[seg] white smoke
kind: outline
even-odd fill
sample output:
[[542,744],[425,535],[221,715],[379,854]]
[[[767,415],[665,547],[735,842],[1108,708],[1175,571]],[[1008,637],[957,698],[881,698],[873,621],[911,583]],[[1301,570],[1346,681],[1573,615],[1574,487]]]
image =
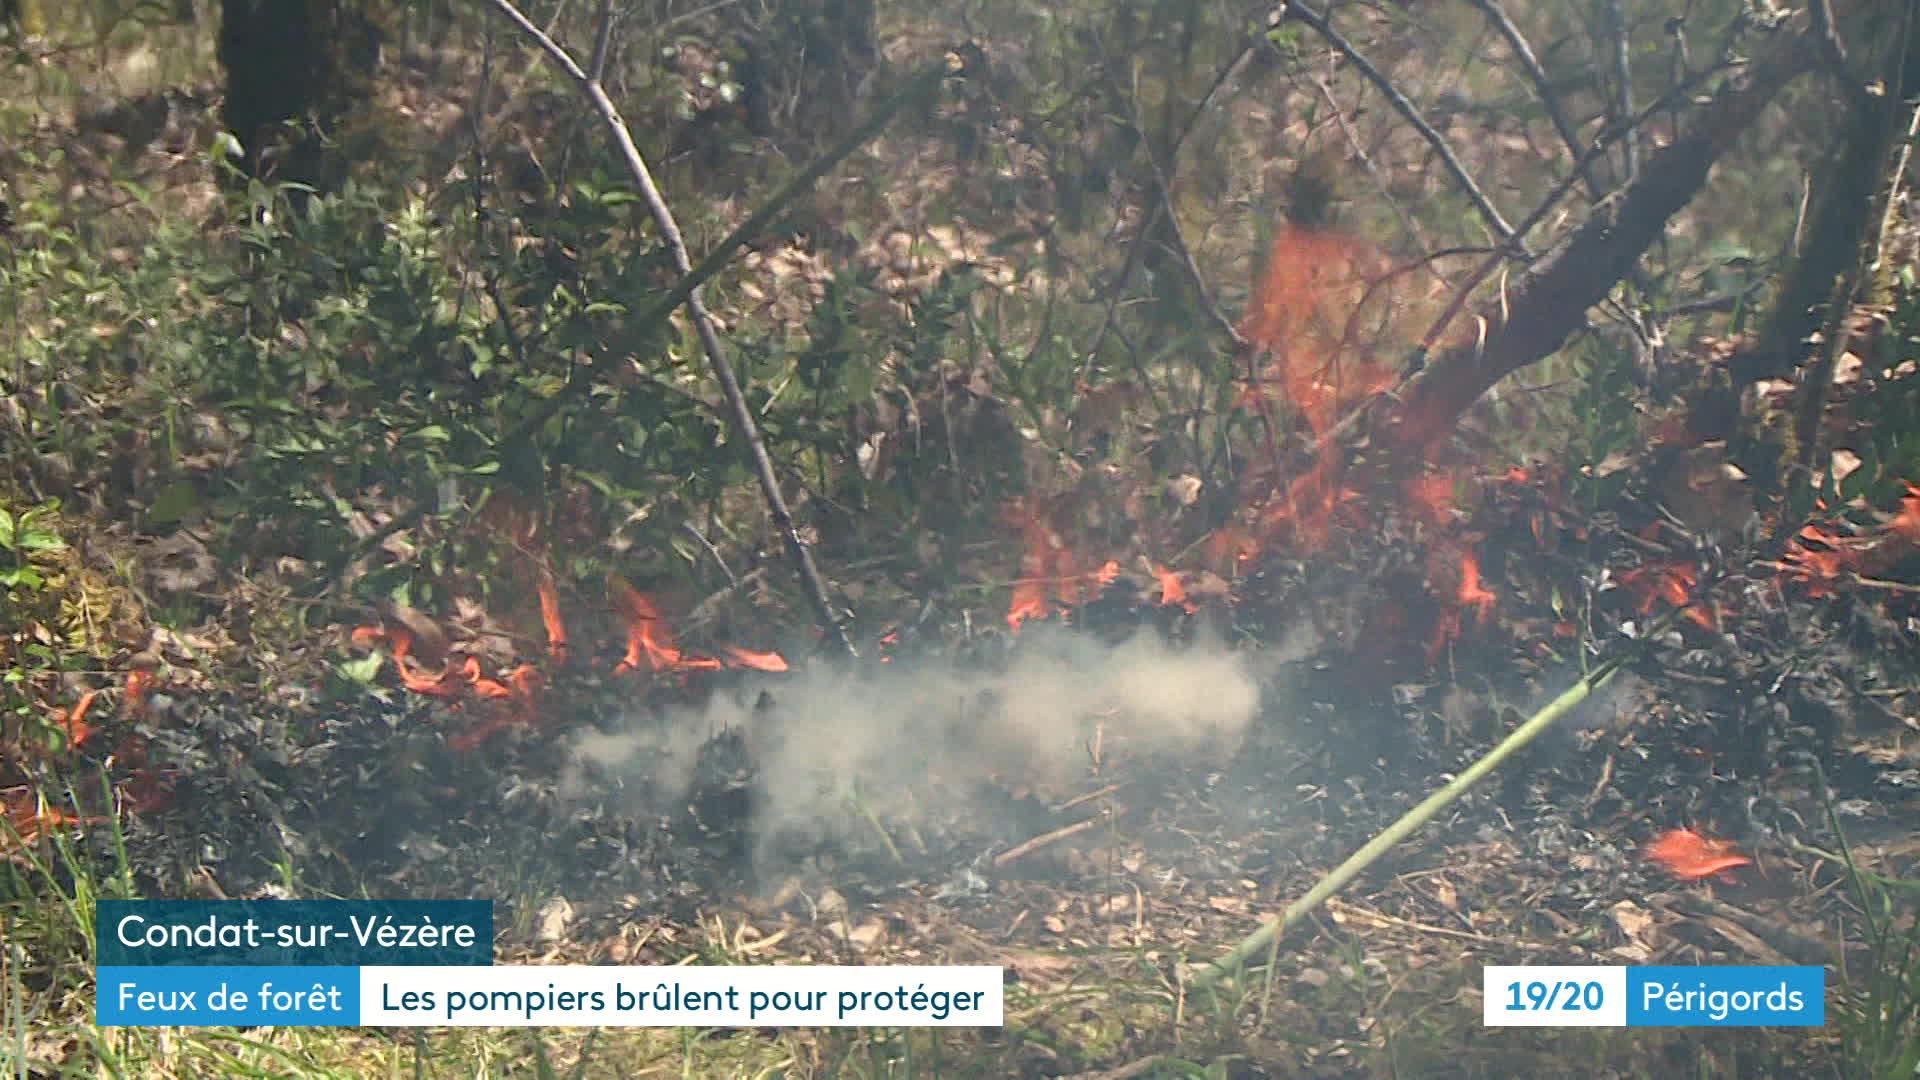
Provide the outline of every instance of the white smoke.
[[[1025,629],[1016,654],[1002,667],[982,671],[939,659],[847,669],[821,665],[774,678],[694,706],[636,718],[627,733],[590,733],[577,738],[564,794],[603,796],[611,784],[670,799],[684,798],[694,781],[700,747],[729,730],[743,736],[757,775],[758,804],[752,828],[761,840],[778,832],[843,833],[857,826],[852,806],[889,822],[913,823],[937,807],[951,808],[986,784],[1053,795],[1074,795],[1119,763],[1147,756],[1212,761],[1231,753],[1258,712],[1260,696],[1254,660],[1209,640],[1176,647],[1145,631],[1115,647],[1070,629],[1045,624]],[[766,709],[755,708],[761,690],[769,696]]]

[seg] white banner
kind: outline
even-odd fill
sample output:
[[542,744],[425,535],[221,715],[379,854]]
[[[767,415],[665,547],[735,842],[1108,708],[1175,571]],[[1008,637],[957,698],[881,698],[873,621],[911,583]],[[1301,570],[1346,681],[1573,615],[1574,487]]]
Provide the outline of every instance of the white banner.
[[467,1026],[792,1027],[995,1027],[1003,1025],[1004,987],[1002,967],[716,966],[631,967],[534,965],[479,967],[365,967],[360,969],[360,1023],[364,1026],[417,1027]]
[[1488,966],[1483,969],[1483,1025],[1507,1027],[1622,1027],[1627,1025],[1627,968],[1623,966]]

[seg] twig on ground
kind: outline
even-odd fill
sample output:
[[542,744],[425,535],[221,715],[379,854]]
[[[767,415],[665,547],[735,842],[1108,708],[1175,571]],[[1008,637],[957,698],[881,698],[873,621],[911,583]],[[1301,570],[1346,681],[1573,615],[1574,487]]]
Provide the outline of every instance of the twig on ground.
[[904,865],[905,859],[883,823],[869,803],[855,793],[853,798],[861,817],[866,821],[879,838],[894,863],[898,865]]
[[1117,816],[1116,809],[1107,808],[1089,818],[1032,838],[1001,853],[993,859],[994,868],[1003,868],[1023,858],[1052,845],[1095,828]]
[[[1483,942],[1491,942],[1497,939],[1476,931],[1455,929],[1417,922],[1356,905],[1330,899],[1327,910],[1339,921],[1356,920],[1377,926],[1403,929],[1420,933]],[[1545,949],[1562,947],[1558,945],[1505,941],[1502,944],[1515,945],[1524,949]]]
[[1065,813],[1084,804],[1112,795],[1128,785],[1123,781],[1110,784],[1095,790],[1073,798],[1053,808],[1055,813]]

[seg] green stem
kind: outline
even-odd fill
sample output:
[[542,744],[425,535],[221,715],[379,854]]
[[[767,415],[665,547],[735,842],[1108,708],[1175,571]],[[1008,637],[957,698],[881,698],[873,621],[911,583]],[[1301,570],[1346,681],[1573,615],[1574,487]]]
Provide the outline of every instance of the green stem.
[[1306,894],[1248,936],[1223,957],[1193,972],[1188,983],[1201,990],[1242,969],[1250,958],[1278,942],[1280,934],[1320,906],[1396,845],[1403,841],[1604,685],[1647,642],[1656,640],[1684,609],[1676,609],[1651,625],[1633,647],[1600,664],[1527,720],[1479,760],[1400,818],[1317,882]]

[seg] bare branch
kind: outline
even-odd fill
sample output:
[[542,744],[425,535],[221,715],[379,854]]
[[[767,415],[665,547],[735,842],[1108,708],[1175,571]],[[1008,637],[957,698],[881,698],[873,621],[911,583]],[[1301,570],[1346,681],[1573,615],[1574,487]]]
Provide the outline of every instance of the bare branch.
[[[866,122],[780,186],[764,203],[713,247],[694,268],[630,319],[630,325],[640,332],[655,326],[684,304],[691,294],[726,267],[738,250],[763,231],[817,181],[877,135],[907,106],[926,99],[949,73],[947,65],[938,62],[920,73]],[[589,381],[577,380],[535,406],[507,440],[524,437],[551,419]]]
[[1329,112],[1354,154],[1376,187],[1379,196],[1389,207],[1418,246],[1424,248],[1429,246],[1427,237],[1418,222],[1393,194],[1390,184],[1380,171],[1345,115],[1345,110],[1324,78],[1316,76],[1311,80],[1315,88],[1329,107]]
[[[1635,113],[1631,75],[1629,31],[1619,0],[1606,0],[1604,7],[1612,38],[1611,56],[1615,86],[1614,107],[1619,123],[1626,123]],[[1630,127],[1625,134],[1626,177],[1629,182],[1638,176],[1640,167],[1639,131]]]
[[1514,239],[1514,229],[1499,213],[1466,170],[1443,137],[1425,119],[1404,94],[1322,15],[1314,12],[1299,0],[1286,0],[1285,12],[1310,26],[1355,65],[1356,69],[1385,96],[1391,105],[1432,147],[1444,166],[1472,202],[1479,214],[1498,239],[1504,242]]
[[[1848,110],[1844,137],[1814,175],[1818,191],[1804,232],[1806,243],[1784,276],[1755,345],[1734,358],[1732,366],[1735,385],[1744,387],[1764,378],[1792,375],[1809,354],[1810,344],[1825,323],[1837,282],[1854,272],[1862,238],[1873,225],[1869,219],[1885,176],[1883,169],[1887,149],[1896,135],[1902,99],[1896,94],[1862,94]],[[1919,42],[1904,38],[1887,59],[1887,84],[1894,87]],[[1831,55],[1819,32],[1819,10],[1812,12],[1815,61],[1827,64]]]
[[1791,32],[1699,112],[1690,130],[1649,160],[1640,177],[1602,204],[1567,240],[1479,313],[1486,330],[1477,341],[1447,348],[1403,387],[1388,416],[1389,440],[1405,450],[1423,446],[1447,432],[1456,418],[1498,380],[1555,352],[1585,320],[1587,310],[1602,299],[1662,234],[1669,219],[1698,195],[1712,168],[1780,90],[1811,67],[1812,51],[1806,32]]
[[613,0],[602,0],[597,20],[595,44],[589,71],[590,78],[595,82],[603,80],[611,42],[613,25],[615,20]]
[[[686,291],[685,308],[712,372],[721,387],[735,432],[745,443],[768,509],[823,630],[846,655],[854,655],[853,647],[831,603],[807,545],[801,540],[758,426],[696,285]],[[670,253],[676,269],[684,276],[693,273],[693,266],[680,230],[620,112],[597,79],[582,69],[566,50],[526,18],[509,0],[490,0],[493,7],[517,26],[577,83],[581,92],[599,114]],[[603,0],[601,33],[604,37],[612,0]]]
[[[1183,235],[1174,206],[1169,171],[1177,167],[1177,158],[1163,171],[1140,110],[1137,98],[1129,92],[1125,97],[1134,129],[1138,132],[1150,169],[1150,174],[1160,210],[1159,216],[1166,220],[1172,239],[1172,247],[1189,279],[1198,303],[1217,329],[1236,351],[1246,348],[1247,343],[1233,323],[1224,313],[1214,298]],[[1178,136],[1183,141],[1190,124]],[[1238,59],[1228,70],[1238,65]]]
[[1581,174],[1590,195],[1597,201],[1603,193],[1593,174],[1588,156],[1577,131],[1570,122],[1546,72],[1538,60],[1529,43],[1498,0],[1469,0],[1473,5],[1484,13],[1500,33],[1525,71],[1559,136],[1578,161]]
[[[1886,81],[1893,92],[1883,98],[1871,95],[1853,109],[1856,119],[1853,138],[1869,145],[1862,155],[1871,155],[1874,172],[1860,179],[1869,186],[1867,203],[1873,204],[1855,240],[1854,262],[1835,286],[1828,305],[1820,349],[1802,377],[1795,431],[1801,465],[1812,471],[1821,470],[1821,422],[1839,358],[1849,343],[1847,324],[1863,288],[1883,256],[1885,234],[1890,225],[1915,136],[1920,133],[1920,111],[1911,107],[1900,84],[1911,46],[1913,10],[1910,6],[1902,17],[1901,47],[1891,53]],[[1824,4],[1816,3],[1813,19],[1823,58],[1831,64],[1838,39],[1831,39],[1831,24],[1824,25],[1827,35],[1821,35]],[[1853,191],[1838,197],[1853,198]]]
[[[1087,375],[1113,327],[1115,317],[1126,287],[1144,252],[1145,239],[1156,225],[1161,208],[1157,202],[1130,245],[1120,273],[1110,288],[1108,303],[1100,325],[1086,353],[1082,369],[1082,378]],[[1173,167],[1177,169],[1179,155],[1185,142],[1220,92],[1244,67],[1264,37],[1260,37],[1243,47],[1233,60],[1223,67],[1186,117],[1170,144],[1168,154]]]

